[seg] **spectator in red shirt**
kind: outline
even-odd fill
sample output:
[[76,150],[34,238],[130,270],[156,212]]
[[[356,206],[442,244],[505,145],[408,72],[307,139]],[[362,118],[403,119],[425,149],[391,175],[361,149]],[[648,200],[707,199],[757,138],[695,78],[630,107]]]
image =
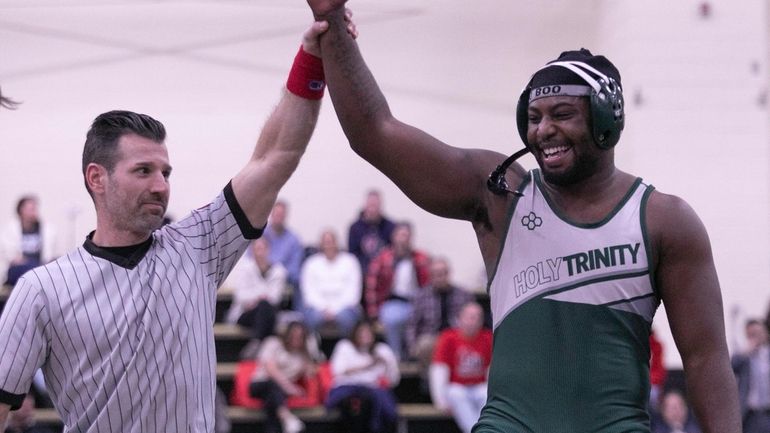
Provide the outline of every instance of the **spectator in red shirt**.
[[474,302],[468,302],[460,311],[456,327],[445,330],[439,336],[430,370],[430,388],[433,404],[438,408],[451,413],[461,431],[469,433],[478,419],[487,397],[487,378],[492,352],[492,332],[488,329],[483,329],[484,313],[482,307]]

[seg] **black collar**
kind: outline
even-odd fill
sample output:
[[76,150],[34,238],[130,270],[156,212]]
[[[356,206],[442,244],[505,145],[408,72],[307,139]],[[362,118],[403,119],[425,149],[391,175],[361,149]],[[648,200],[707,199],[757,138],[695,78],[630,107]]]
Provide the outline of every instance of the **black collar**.
[[94,256],[102,258],[124,268],[132,269],[142,260],[152,244],[153,237],[151,236],[146,240],[138,244],[126,246],[114,247],[102,247],[95,244],[92,240],[95,231],[92,231],[87,237],[83,245],[84,249]]

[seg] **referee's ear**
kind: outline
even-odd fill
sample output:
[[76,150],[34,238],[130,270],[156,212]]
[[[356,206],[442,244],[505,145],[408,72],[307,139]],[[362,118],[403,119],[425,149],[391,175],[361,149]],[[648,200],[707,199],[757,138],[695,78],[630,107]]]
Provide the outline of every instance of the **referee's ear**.
[[102,165],[95,163],[89,163],[85,171],[85,179],[88,189],[94,194],[103,194],[107,180],[107,170]]

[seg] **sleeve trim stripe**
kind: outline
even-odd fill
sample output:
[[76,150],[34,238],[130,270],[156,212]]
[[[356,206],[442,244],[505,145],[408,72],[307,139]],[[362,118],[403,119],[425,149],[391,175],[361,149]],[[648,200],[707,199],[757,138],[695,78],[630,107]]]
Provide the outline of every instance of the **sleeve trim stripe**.
[[251,224],[237,200],[232,189],[232,182],[229,182],[224,189],[224,193],[225,199],[243,235],[247,239],[258,239],[262,234],[264,228],[254,228]]
[[16,410],[21,407],[26,394],[13,394],[0,389],[0,403],[4,403],[10,405],[12,410]]

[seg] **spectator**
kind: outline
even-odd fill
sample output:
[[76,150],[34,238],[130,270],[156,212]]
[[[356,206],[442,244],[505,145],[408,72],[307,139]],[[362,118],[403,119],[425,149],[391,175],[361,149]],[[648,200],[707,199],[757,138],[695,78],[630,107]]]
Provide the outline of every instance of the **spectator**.
[[739,398],[743,423],[743,433],[765,433],[770,432],[770,347],[768,343],[768,331],[766,325],[759,320],[753,319],[747,322],[745,330],[748,347],[745,352],[735,355],[732,360],[733,369],[737,377]]
[[367,314],[370,319],[378,318],[384,327],[386,341],[394,351],[398,359],[402,359],[403,347],[403,335],[406,322],[412,313],[412,306],[411,302],[418,289],[425,286],[429,283],[429,257],[425,254],[412,248],[411,240],[412,231],[409,223],[399,223],[394,228],[391,240],[391,246],[385,248],[370,264],[366,278],[365,299]]
[[366,321],[360,321],[354,328],[348,339],[340,340],[335,347],[330,360],[333,379],[332,386],[326,404],[327,408],[341,408],[344,428],[348,433],[382,433],[394,430],[397,416],[397,404],[392,389],[400,380],[399,366],[394,353],[388,345],[376,342],[372,324]]
[[7,426],[6,425],[5,433],[53,433],[50,429],[42,427],[36,426],[35,413],[35,399],[30,395],[26,395],[20,408],[16,411],[10,413]]
[[0,232],[0,280],[8,285],[15,285],[19,277],[27,271],[55,259],[58,254],[55,235],[55,231],[48,224],[44,224],[40,221],[38,209],[38,199],[31,195],[25,195],[18,200],[16,208],[17,219],[9,222]]
[[299,238],[288,228],[286,224],[288,213],[288,204],[284,201],[279,200],[274,205],[270,216],[268,224],[264,231],[263,237],[270,243],[270,262],[282,264],[288,272],[287,279],[288,283],[292,286],[292,306],[294,310],[301,311],[301,297],[299,287],[299,281],[302,262],[304,258],[304,248]]
[[360,213],[358,218],[350,227],[348,237],[348,250],[358,258],[363,272],[367,270],[369,264],[384,247],[390,244],[391,235],[395,224],[382,214],[382,199],[379,191],[375,190],[370,190],[367,194],[364,206]]
[[433,404],[438,408],[451,413],[461,431],[469,433],[478,419],[487,397],[487,378],[492,352],[492,332],[488,329],[483,328],[484,312],[480,305],[471,301],[463,306],[458,317],[457,326],[443,331],[439,336],[430,370],[430,387]]
[[274,263],[269,259],[270,245],[263,237],[252,241],[250,248],[252,254],[243,256],[239,261],[225,284],[233,288],[233,302],[225,320],[229,323],[236,323],[250,329],[252,338],[257,340],[261,340],[274,333],[277,312],[280,306],[287,279],[287,270],[279,263]]
[[660,416],[652,419],[652,424],[651,433],[701,433],[701,431],[692,417],[685,399],[682,393],[676,390],[671,390],[662,395],[660,407]]
[[302,267],[300,284],[304,306],[303,311],[306,323],[312,330],[316,331],[326,323],[333,323],[345,335],[349,335],[357,321],[361,319],[360,302],[361,297],[362,277],[360,267],[355,257],[348,252],[340,251],[336,235],[332,230],[325,230],[321,235],[319,245],[320,251],[307,259]]
[[474,300],[474,295],[452,284],[450,278],[450,269],[448,261],[444,258],[434,258],[430,265],[430,285],[419,289],[412,302],[413,310],[406,325],[405,336],[406,345],[410,350],[410,356],[417,359],[421,363],[422,369],[426,371],[431,361],[437,336],[442,331],[456,325],[456,320],[463,305]]
[[316,374],[316,366],[308,349],[308,335],[307,330],[301,322],[291,322],[281,338],[273,336],[267,338],[261,346],[257,358],[259,365],[254,374],[250,388],[251,396],[263,400],[266,413],[265,429],[266,433],[296,433],[304,430],[304,423],[291,412],[286,405],[286,397],[304,395],[305,391],[299,384],[300,380]]

